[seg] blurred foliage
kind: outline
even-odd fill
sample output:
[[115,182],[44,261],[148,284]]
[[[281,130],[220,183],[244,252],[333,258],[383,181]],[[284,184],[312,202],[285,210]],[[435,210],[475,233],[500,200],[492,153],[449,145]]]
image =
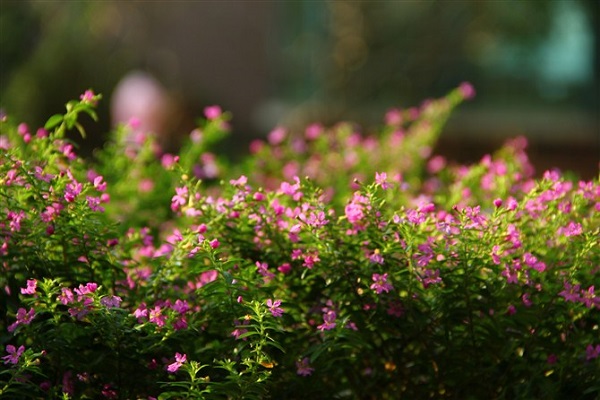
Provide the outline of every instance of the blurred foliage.
[[[348,2],[334,1],[322,2],[300,1],[271,4],[271,24],[255,34],[268,36],[267,51],[256,49],[256,57],[266,57],[274,72],[266,73],[268,96],[293,107],[302,123],[312,120],[336,121],[351,115],[360,122],[371,123],[386,107],[413,103],[426,95],[435,96],[466,80],[473,82],[479,93],[479,104],[483,106],[566,106],[595,110],[598,104],[597,71],[577,82],[569,82],[553,97],[544,92],[551,85],[541,79],[539,69],[547,62],[540,54],[540,48],[551,36],[562,7],[567,7],[583,16],[588,35],[598,41],[598,3],[593,0],[558,1],[532,0],[505,2],[462,1],[458,2],[432,1],[372,2],[364,0]],[[25,1],[0,0],[0,107],[34,125],[41,125],[45,116],[61,111],[63,99],[73,97],[90,87],[109,96],[121,76],[132,69],[141,68],[160,77],[161,70],[167,62],[186,64],[186,57],[202,57],[205,52],[192,39],[200,34],[210,34],[213,46],[226,46],[239,54],[240,64],[244,63],[244,43],[227,41],[232,37],[218,33],[237,29],[230,19],[218,19],[232,25],[214,28],[205,16],[190,12],[189,18],[197,19],[203,28],[189,34],[190,43],[172,47],[178,59],[161,59],[159,54],[150,54],[156,35],[170,36],[171,32],[149,33],[159,19],[179,15],[163,4],[113,1],[93,2]],[[211,78],[200,73],[180,79],[190,83],[188,91]],[[96,145],[109,126],[90,127],[92,145]],[[108,101],[98,110],[102,121],[108,121]],[[242,67],[239,74],[247,74],[246,81],[258,78]],[[232,7],[221,7],[221,14],[232,13]],[[598,65],[597,53],[593,62]],[[295,122],[292,114],[288,121]]]

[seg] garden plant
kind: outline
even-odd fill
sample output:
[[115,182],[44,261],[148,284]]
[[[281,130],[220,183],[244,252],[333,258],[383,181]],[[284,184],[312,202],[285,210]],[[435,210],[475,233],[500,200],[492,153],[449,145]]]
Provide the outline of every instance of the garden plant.
[[299,134],[275,127],[266,140],[253,142],[246,160],[235,164],[213,152],[214,145],[228,133],[230,114],[214,106],[208,108],[177,154],[164,154],[151,134],[133,134],[137,120],[116,128],[107,144],[87,160],[79,156],[70,132],[80,130],[82,114],[96,118],[94,109],[101,96],[89,91],[67,104],[65,114],[51,116],[44,127],[33,129],[3,114],[0,125],[0,398],[127,399],[291,399],[295,398],[352,399],[551,399],[600,397],[600,180],[582,181],[553,169],[535,175],[526,155],[526,140],[518,137],[473,165],[459,165],[433,153],[436,142],[452,110],[475,92],[466,82],[444,97],[412,108],[389,110],[378,132],[367,136],[349,122],[326,127],[314,123]]

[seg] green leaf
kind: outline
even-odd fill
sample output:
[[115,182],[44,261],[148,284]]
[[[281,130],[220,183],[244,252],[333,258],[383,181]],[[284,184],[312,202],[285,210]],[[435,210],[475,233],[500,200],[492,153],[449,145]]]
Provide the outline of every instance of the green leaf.
[[53,128],[59,124],[63,122],[64,116],[61,114],[55,114],[48,119],[44,126],[44,129],[49,130]]

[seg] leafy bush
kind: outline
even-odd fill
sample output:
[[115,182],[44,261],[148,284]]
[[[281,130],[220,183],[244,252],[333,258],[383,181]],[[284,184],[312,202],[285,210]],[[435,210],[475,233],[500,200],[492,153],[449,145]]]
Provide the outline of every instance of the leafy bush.
[[0,394],[9,398],[365,398],[595,398],[600,395],[600,300],[595,287],[600,285],[600,183],[568,180],[557,171],[545,171],[542,179],[534,180],[522,137],[510,141],[499,151],[470,166],[452,164],[431,151],[451,110],[474,92],[465,83],[444,98],[424,103],[420,108],[390,111],[379,135],[364,137],[349,123],[327,128],[311,124],[301,136],[276,127],[265,143],[253,143],[251,156],[241,165],[231,165],[210,152],[212,144],[226,134],[229,115],[211,106],[178,155],[162,154],[151,136],[133,136],[127,124],[115,130],[112,140],[90,160],[79,159],[65,132],[76,127],[81,112],[95,117],[94,106],[100,98],[89,91],[35,133],[3,116],[0,134],[0,254],[2,262],[0,340],[5,351],[0,372]]

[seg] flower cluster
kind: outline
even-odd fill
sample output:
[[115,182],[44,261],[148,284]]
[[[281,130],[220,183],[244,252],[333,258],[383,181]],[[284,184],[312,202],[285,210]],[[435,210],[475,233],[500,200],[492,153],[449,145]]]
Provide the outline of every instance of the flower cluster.
[[378,135],[364,136],[352,124],[311,125],[298,135],[279,126],[262,142],[254,142],[247,162],[230,165],[213,153],[210,147],[227,132],[230,115],[217,106],[206,107],[203,120],[177,154],[165,153],[150,134],[140,133],[130,123],[116,129],[109,144],[95,153],[93,161],[82,159],[65,133],[79,128],[78,113],[92,115],[99,97],[88,91],[36,131],[4,119],[0,124],[0,282],[6,306],[0,311],[3,348],[0,395],[45,397],[110,398],[291,398],[302,392],[303,397],[408,398],[535,398],[553,396],[598,397],[600,298],[600,180],[573,180],[555,170],[535,176],[526,154],[526,140],[518,137],[473,165],[459,165],[431,152],[451,110],[476,93],[465,83],[442,99],[425,102],[419,107],[390,110]]

